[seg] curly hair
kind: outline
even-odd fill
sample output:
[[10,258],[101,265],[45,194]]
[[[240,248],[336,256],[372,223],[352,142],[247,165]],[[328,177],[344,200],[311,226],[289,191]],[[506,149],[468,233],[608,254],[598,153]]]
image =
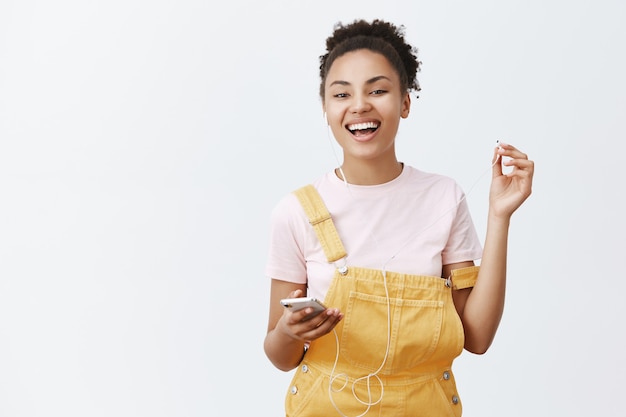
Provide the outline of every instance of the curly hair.
[[378,19],[369,22],[360,19],[346,25],[340,22],[335,25],[332,35],[326,39],[326,54],[320,56],[320,97],[324,100],[326,78],[334,61],[341,56],[349,52],[364,49],[379,53],[386,57],[399,75],[403,91],[414,91],[419,92],[421,89],[417,80],[417,74],[420,70],[421,63],[417,58],[417,49],[407,43],[404,38],[404,26],[397,26],[391,23]]

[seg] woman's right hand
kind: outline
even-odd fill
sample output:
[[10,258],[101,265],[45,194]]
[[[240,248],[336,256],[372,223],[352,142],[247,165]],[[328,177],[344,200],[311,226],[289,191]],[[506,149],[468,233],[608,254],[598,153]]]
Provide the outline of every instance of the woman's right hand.
[[299,311],[292,311],[283,307],[279,301],[284,298],[298,298],[304,295],[306,290],[306,284],[296,284],[284,281],[272,279],[270,302],[270,310],[267,333],[264,343],[264,350],[271,362],[279,369],[288,371],[296,367],[302,359],[305,346],[310,342],[331,332],[344,316],[337,308],[328,308],[312,318],[303,320],[311,311],[310,307]]
[[[329,308],[310,318],[305,320],[306,316],[314,311],[309,307],[298,311],[293,311],[285,308],[281,318],[276,325],[276,329],[293,339],[305,342],[310,342],[331,332],[338,323],[342,320],[343,315],[338,308]],[[288,298],[299,298],[303,296],[303,291],[299,289],[289,293]]]

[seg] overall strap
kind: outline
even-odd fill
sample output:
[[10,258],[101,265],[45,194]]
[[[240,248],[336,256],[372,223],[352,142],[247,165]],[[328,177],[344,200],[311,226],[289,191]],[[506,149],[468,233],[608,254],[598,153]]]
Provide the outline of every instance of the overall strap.
[[480,266],[471,266],[453,270],[451,271],[451,275],[447,280],[446,285],[450,287],[454,290],[466,289],[467,288],[474,287],[476,283]]
[[346,257],[347,254],[342,243],[329,213],[321,197],[313,185],[310,184],[294,191],[301,204],[320,242],[328,261],[332,263]]

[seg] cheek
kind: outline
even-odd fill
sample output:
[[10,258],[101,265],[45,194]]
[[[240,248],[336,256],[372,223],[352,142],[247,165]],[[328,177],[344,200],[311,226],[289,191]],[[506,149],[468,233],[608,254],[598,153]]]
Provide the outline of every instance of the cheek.
[[341,124],[343,119],[343,113],[341,109],[336,106],[328,106],[326,109],[326,119],[328,123],[328,124],[333,125]]

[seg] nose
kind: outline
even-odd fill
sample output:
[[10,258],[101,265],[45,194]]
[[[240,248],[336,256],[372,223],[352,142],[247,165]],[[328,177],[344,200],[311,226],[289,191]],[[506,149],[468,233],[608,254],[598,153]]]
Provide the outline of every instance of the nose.
[[368,96],[364,94],[353,94],[353,100],[351,104],[350,111],[354,114],[360,114],[369,111],[371,107]]

